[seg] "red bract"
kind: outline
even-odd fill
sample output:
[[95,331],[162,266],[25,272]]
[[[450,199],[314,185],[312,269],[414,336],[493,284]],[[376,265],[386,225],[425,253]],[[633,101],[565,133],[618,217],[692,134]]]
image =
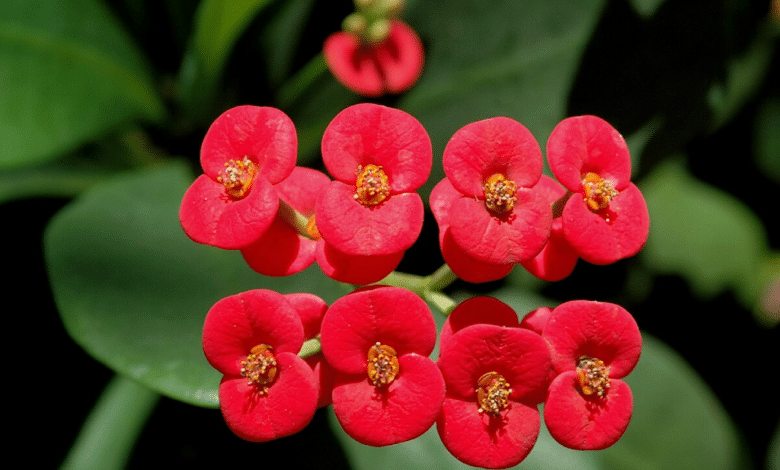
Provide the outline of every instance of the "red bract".
[[286,178],[292,172],[297,156],[297,138],[293,122],[282,112],[274,108],[245,105],[233,108],[225,112],[214,121],[205,136],[202,144],[200,159],[204,174],[198,177],[184,194],[179,215],[184,232],[196,242],[227,249],[238,249],[252,243],[266,231],[273,221],[279,205],[277,192],[273,186]]
[[545,387],[550,368],[550,353],[547,345],[540,335],[526,329],[485,324],[468,326],[453,334],[441,346],[441,355],[437,363],[445,380],[447,393],[437,424],[437,430],[444,445],[456,458],[470,465],[487,468],[505,468],[518,464],[528,455],[536,441],[540,427],[540,417],[537,405],[541,390]]
[[631,165],[628,148],[623,138],[609,123],[595,116],[580,116],[568,118],[558,124],[551,134],[547,146],[547,155],[550,167],[557,180],[573,193],[566,203],[562,215],[562,231],[567,241],[582,258],[593,264],[608,264],[636,254],[645,244],[649,231],[649,216],[645,201],[639,189],[630,181]]
[[422,228],[424,212],[422,200],[415,191],[428,179],[432,164],[432,149],[428,134],[417,120],[403,111],[379,105],[366,103],[348,107],[337,115],[326,128],[322,142],[323,162],[334,179],[317,200],[316,213],[317,226],[322,237],[337,250],[346,254],[363,256],[396,254],[409,248],[416,240]]
[[314,262],[317,241],[310,235],[304,235],[298,232],[290,219],[296,217],[292,209],[305,218],[311,219],[314,215],[316,198],[330,182],[329,178],[321,172],[303,167],[295,167],[290,176],[276,186],[280,199],[290,207],[281,207],[271,225],[259,239],[249,245],[242,248],[241,252],[248,265],[261,274],[269,276],[284,276],[294,274],[308,267]]
[[383,446],[406,441],[418,437],[431,427],[439,413],[444,396],[444,382],[436,365],[428,356],[432,352],[436,339],[436,327],[430,311],[424,301],[410,291],[398,287],[376,286],[358,290],[334,302],[328,310],[322,324],[321,339],[323,355],[337,373],[332,395],[335,416],[348,435],[366,445]]
[[488,324],[507,327],[519,327],[519,321],[516,312],[510,307],[501,301],[492,297],[482,296],[467,299],[456,306],[447,317],[440,333],[440,346],[443,347],[449,340],[452,335],[469,326],[477,324]]
[[398,20],[392,20],[387,38],[376,44],[364,43],[357,35],[346,32],[337,32],[328,37],[324,43],[323,52],[326,64],[337,80],[353,92],[369,97],[377,97],[387,93],[400,93],[409,89],[418,79],[422,72],[424,61],[424,52],[422,42],[412,28]]
[[615,304],[587,301],[571,301],[560,305],[551,312],[543,329],[543,336],[550,344],[553,368],[558,375],[549,387],[544,409],[545,423],[553,438],[566,447],[583,450],[603,449],[612,445],[623,435],[632,415],[633,403],[629,386],[620,379],[630,373],[638,362],[641,351],[641,336],[636,322],[626,310]]
[[[321,329],[321,324],[328,307],[325,301],[315,295],[307,293],[299,293],[295,294],[288,294],[284,296],[298,312],[302,322],[305,340],[308,341],[317,338]],[[334,374],[333,370],[326,362],[322,353],[317,353],[304,359],[312,369],[317,380],[319,391],[317,408],[330,405],[332,401],[331,396],[333,386]]]
[[366,285],[380,281],[394,270],[400,263],[405,253],[404,251],[383,255],[352,255],[344,253],[327,243],[323,238],[317,241],[315,256],[318,264],[325,275],[340,282],[357,285]]
[[461,194],[452,204],[449,211],[449,231],[453,242],[472,258],[483,263],[495,265],[508,265],[528,260],[540,252],[549,237],[552,218],[552,209],[540,192],[534,188],[541,176],[542,164],[541,150],[530,132],[518,122],[505,117],[498,117],[468,124],[456,132],[445,147],[443,158],[444,171],[453,187]]
[[500,279],[506,276],[514,267],[513,263],[501,264],[491,264],[480,261],[472,257],[452,239],[449,223],[450,210],[454,202],[463,196],[453,187],[448,178],[443,178],[433,189],[430,196],[430,206],[439,227],[439,243],[444,260],[456,276],[467,282],[478,283],[491,281]]
[[304,428],[313,417],[317,404],[318,385],[311,368],[297,355],[303,343],[304,331],[301,319],[294,306],[282,294],[261,289],[249,291],[222,299],[211,308],[206,316],[202,338],[204,354],[211,365],[224,375],[219,386],[219,398],[221,411],[228,426],[235,434],[244,439],[257,442],[266,441],[293,434]]
[[[570,246],[563,233],[562,217],[558,216],[552,220],[550,237],[544,247],[535,257],[521,263],[526,270],[537,277],[546,281],[558,281],[568,276],[573,271],[579,257],[578,253]],[[542,175],[537,187],[545,199],[552,206],[557,201],[566,196],[567,190],[552,178]]]

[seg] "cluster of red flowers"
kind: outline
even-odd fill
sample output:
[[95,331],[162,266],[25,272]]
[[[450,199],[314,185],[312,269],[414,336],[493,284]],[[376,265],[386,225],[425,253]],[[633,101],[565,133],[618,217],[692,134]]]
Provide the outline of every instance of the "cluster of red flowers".
[[484,282],[505,277],[518,262],[536,277],[550,281],[562,280],[572,272],[579,257],[593,264],[608,264],[636,254],[645,244],[649,231],[649,215],[643,196],[636,186],[630,182],[631,166],[628,148],[622,136],[604,120],[594,116],[581,116],[564,119],[552,132],[547,145],[548,164],[556,180],[542,174],[542,154],[539,146],[529,131],[519,123],[506,117],[498,117],[468,124],[456,132],[444,149],[443,164],[446,176],[431,193],[431,207],[440,229],[440,245],[445,260],[459,277],[470,282]]
[[[471,465],[489,468],[505,468],[523,461],[536,442],[541,420],[538,405],[544,401],[544,420],[552,436],[561,444],[572,449],[603,449],[615,443],[623,435],[632,414],[632,392],[621,379],[635,367],[641,351],[641,335],[631,315],[618,305],[587,301],[571,301],[552,309],[537,309],[521,321],[510,307],[491,297],[476,297],[463,302],[450,314],[440,335],[440,356],[435,363],[430,357],[438,335],[430,309],[415,293],[399,287],[371,286],[354,291],[328,306],[313,294],[283,294],[261,289],[230,296],[217,302],[207,314],[203,334],[203,347],[207,360],[224,375],[219,388],[220,406],[227,424],[238,436],[251,441],[266,441],[296,433],[309,423],[318,407],[332,405],[338,421],[349,436],[366,445],[387,446],[419,437],[435,423],[443,444],[458,459]],[[304,346],[304,341],[320,338],[321,352]],[[310,355],[304,360],[298,354],[302,351]]]
[[[292,434],[307,426],[317,408],[331,405],[346,433],[361,443],[380,447],[417,438],[435,423],[445,447],[462,462],[491,469],[520,463],[535,444],[541,421],[538,405],[544,402],[544,420],[555,440],[573,449],[602,449],[615,443],[626,429],[633,409],[630,388],[619,379],[631,372],[639,357],[642,339],[632,316],[618,305],[587,301],[566,302],[554,309],[538,309],[520,321],[513,309],[490,297],[477,297],[461,303],[449,316],[439,338],[440,354],[435,363],[430,357],[438,335],[430,309],[416,293],[399,287],[371,285],[391,273],[421,233],[425,205],[416,191],[427,181],[432,165],[432,148],[427,132],[415,118],[397,109],[366,103],[345,108],[330,122],[322,138],[322,160],[331,178],[316,170],[296,166],[297,141],[294,125],[286,115],[273,107],[241,106],[226,111],[211,125],[202,143],[201,162],[204,172],[184,194],[179,217],[186,234],[196,242],[241,252],[249,265],[261,274],[279,276],[296,273],[316,262],[325,274],[344,283],[366,285],[328,305],[314,294],[281,294],[261,288],[220,299],[206,315],[202,346],[209,363],[223,374],[218,400],[227,425],[239,436],[250,441],[265,441]],[[621,136],[603,120],[589,115],[565,119],[555,129],[548,144],[548,162],[557,180],[542,175],[542,152],[530,132],[513,119],[498,117],[470,124],[457,131],[444,150],[443,162],[446,176],[432,191],[430,205],[439,226],[442,255],[454,273],[468,282],[483,282],[505,276],[517,262],[542,279],[559,279],[571,273],[578,258],[602,265],[635,254],[647,240],[648,212],[639,190],[631,182],[629,153]]]

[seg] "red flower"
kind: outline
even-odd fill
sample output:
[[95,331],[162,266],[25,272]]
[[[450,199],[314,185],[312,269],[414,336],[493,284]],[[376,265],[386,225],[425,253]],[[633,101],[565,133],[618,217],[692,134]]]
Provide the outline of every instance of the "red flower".
[[240,250],[248,265],[261,274],[269,276],[284,276],[294,274],[307,268],[314,262],[317,242],[312,235],[299,233],[290,219],[297,217],[291,209],[312,222],[314,215],[316,198],[330,182],[329,178],[319,171],[303,167],[295,167],[290,176],[276,186],[280,199],[290,207],[280,209],[271,225],[259,239]]
[[[303,325],[304,337],[306,341],[318,338],[320,334],[322,321],[328,308],[326,302],[315,295],[307,293],[299,293],[283,295],[299,313]],[[313,369],[319,388],[317,408],[330,405],[332,401],[331,396],[335,374],[333,370],[325,360],[324,356],[321,352],[304,358],[306,362]]]
[[268,290],[253,290],[221,299],[207,313],[202,337],[204,354],[211,365],[224,375],[219,386],[219,398],[221,411],[228,426],[235,434],[244,439],[257,442],[266,441],[293,434],[301,430],[311,421],[317,406],[318,385],[312,369],[298,355],[304,339],[304,331],[301,319],[294,306],[281,294]]
[[330,174],[335,178],[319,197],[316,206],[316,223],[322,237],[337,250],[346,254],[367,256],[396,254],[409,248],[416,240],[422,228],[424,212],[422,200],[415,191],[427,180],[432,166],[432,149],[428,134],[417,120],[403,111],[379,105],[366,103],[348,107],[337,115],[326,128],[322,142],[323,161]]
[[[537,408],[538,398],[546,384],[550,368],[550,354],[547,344],[538,334],[526,329],[485,324],[475,324],[457,331],[441,344],[441,355],[437,363],[445,380],[447,393],[437,424],[437,430],[444,445],[456,458],[470,465],[488,468],[505,468],[518,464],[528,455],[536,441],[540,427],[540,416]],[[495,306],[483,297],[473,301],[475,309],[481,302],[485,311]]]
[[293,122],[282,112],[274,108],[245,105],[233,108],[225,112],[212,123],[203,140],[200,159],[204,174],[197,178],[184,195],[180,209],[180,221],[186,234],[196,242],[227,249],[237,249],[252,243],[266,231],[273,221],[279,205],[277,193],[273,185],[281,182],[292,172],[297,156],[297,139]]
[[649,231],[649,217],[646,203],[639,189],[630,181],[631,165],[628,147],[620,134],[604,120],[594,116],[569,117],[557,125],[548,140],[547,155],[550,167],[557,180],[573,193],[563,208],[562,223],[563,234],[568,242],[584,260],[594,264],[608,264],[636,254],[645,244]]
[[551,312],[543,329],[543,336],[550,344],[553,368],[558,375],[549,387],[544,409],[545,424],[553,438],[566,447],[582,450],[592,450],[603,449],[612,445],[622,436],[631,418],[633,403],[629,386],[620,379],[629,374],[638,361],[641,351],[641,336],[635,320],[624,308],[614,304],[582,300],[563,303]]
[[400,263],[406,251],[381,255],[352,255],[344,253],[327,243],[324,239],[320,239],[317,243],[315,255],[318,264],[325,275],[340,282],[357,285],[366,285],[380,281],[393,271]]
[[436,339],[436,327],[430,311],[425,302],[410,291],[397,287],[375,286],[356,291],[334,302],[328,310],[322,324],[321,340],[323,354],[337,373],[332,395],[335,415],[347,434],[359,442],[373,446],[383,446],[402,442],[418,437],[431,427],[439,413],[444,396],[444,382],[436,365],[428,356],[432,352]]
[[421,75],[424,62],[423,43],[411,27],[399,20],[390,20],[389,35],[383,40],[374,44],[362,41],[356,34],[341,31],[334,33],[326,39],[323,49],[324,58],[328,67],[339,82],[349,89],[358,94],[369,97],[378,97],[386,93],[400,93],[411,88]]
[[[569,276],[574,269],[579,257],[578,253],[570,246],[564,235],[562,219],[559,215],[552,220],[550,237],[542,250],[534,257],[529,260],[521,262],[522,266],[533,275],[545,281],[557,281]],[[537,187],[551,206],[556,202],[567,195],[566,189],[552,178],[543,175],[536,187]]]
[[519,123],[506,117],[497,117],[468,124],[456,132],[445,147],[443,158],[444,170],[451,184],[462,195],[452,203],[449,212],[449,229],[453,242],[472,258],[484,263],[496,265],[513,264],[530,259],[541,250],[549,237],[552,218],[551,207],[534,187],[541,177],[542,159],[540,148],[529,131]]
[[461,198],[462,194],[455,189],[445,176],[433,189],[430,196],[430,206],[439,227],[439,243],[444,260],[456,276],[467,282],[476,283],[486,282],[500,279],[506,276],[514,267],[514,263],[498,264],[491,264],[480,261],[472,257],[452,239],[449,224],[450,210],[456,200]]

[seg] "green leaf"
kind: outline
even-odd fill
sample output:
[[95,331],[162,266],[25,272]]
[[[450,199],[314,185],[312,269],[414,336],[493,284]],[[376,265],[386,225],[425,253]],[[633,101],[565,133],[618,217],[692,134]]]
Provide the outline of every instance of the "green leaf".
[[643,470],[678,468],[704,468],[714,470],[727,470],[746,467],[744,449],[732,421],[719,401],[710,389],[687,362],[673,350],[657,339],[643,333],[643,351],[638,365],[625,380],[630,385],[634,399],[634,412],[627,431],[618,443],[601,453],[605,468]]
[[[551,437],[543,424],[538,440],[528,457],[516,469],[562,470],[575,468],[585,470],[631,470],[679,468],[694,468],[721,469],[744,468],[740,463],[742,448],[730,419],[716,398],[691,367],[672,350],[654,338],[644,334],[643,355],[637,367],[626,380],[631,386],[634,398],[634,413],[627,431],[618,443],[603,451],[585,452],[564,448]],[[331,411],[329,417],[334,434],[341,443],[353,468],[357,470],[375,470],[405,468],[434,468],[444,470],[473,468],[456,460],[441,443],[434,425],[430,430],[417,439],[385,448],[374,448],[357,443],[345,433]]]
[[780,184],[780,132],[776,131],[780,128],[780,98],[774,97],[761,103],[756,117],[754,141],[756,150],[755,155],[756,161],[763,174],[772,179],[778,184]]
[[651,17],[656,11],[664,2],[666,0],[629,0],[635,11],[636,11],[642,16],[646,18]]
[[[475,0],[456,2],[445,0],[430,0],[409,5],[405,19],[418,32],[426,46],[426,60],[423,74],[419,82],[401,98],[399,106],[419,119],[431,136],[435,155],[439,162],[446,143],[459,128],[471,122],[497,116],[507,116],[517,120],[530,130],[543,148],[554,126],[566,116],[568,96],[583,51],[595,27],[603,2],[599,0],[568,1],[564,0],[490,1]],[[445,176],[440,163],[435,165],[432,175],[422,192],[426,198],[433,186]]]
[[192,111],[201,114],[205,113],[216,96],[218,83],[231,52],[236,41],[257,14],[270,4],[273,0],[245,0],[241,1],[221,0],[203,0],[199,6],[194,27],[193,40],[185,56],[180,75],[180,83],[185,104]]
[[45,233],[45,254],[55,300],[68,333],[91,355],[119,373],[132,378],[166,396],[201,406],[215,406],[220,375],[206,362],[201,349],[202,324],[208,309],[221,298],[254,288],[269,288],[283,293],[308,292],[317,294],[329,303],[345,292],[341,285],[324,277],[316,266],[297,275],[283,278],[266,278],[249,269],[238,252],[221,250],[196,244],[186,237],[178,222],[179,201],[193,179],[181,164],[124,175],[107,184],[94,187],[55,216]]
[[651,224],[648,243],[640,254],[642,260],[656,273],[681,275],[686,279],[695,293],[703,298],[710,298],[727,289],[733,289],[750,309],[753,305],[761,287],[761,280],[756,278],[768,249],[768,244],[764,227],[756,215],[745,205],[729,194],[700,181],[691,175],[678,163],[671,162],[661,165],[646,179],[641,187],[649,208]]
[[133,119],[162,120],[165,111],[141,54],[113,16],[102,4],[93,0],[19,0],[0,2],[0,131],[0,168],[30,164],[54,158],[78,145]]

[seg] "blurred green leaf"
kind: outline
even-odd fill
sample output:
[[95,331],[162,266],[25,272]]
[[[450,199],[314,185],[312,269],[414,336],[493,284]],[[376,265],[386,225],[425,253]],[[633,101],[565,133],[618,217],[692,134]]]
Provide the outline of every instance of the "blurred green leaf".
[[779,422],[770,443],[767,454],[767,468],[770,470],[780,470],[780,422]]
[[204,0],[200,3],[196,16],[191,45],[184,58],[180,75],[180,82],[184,103],[191,111],[202,115],[207,112],[218,91],[217,87],[224,68],[238,38],[259,12],[274,0],[244,0],[240,1],[222,0]]
[[756,118],[754,139],[756,152],[755,154],[758,166],[762,169],[763,174],[780,184],[780,132],[777,131],[780,129],[780,98],[774,97],[763,102],[760,106]]
[[[551,437],[543,424],[538,440],[528,457],[516,469],[562,470],[575,468],[586,470],[647,470],[681,468],[705,468],[714,470],[740,468],[742,450],[732,422],[711,391],[691,367],[675,352],[658,340],[645,334],[642,357],[637,367],[626,380],[631,386],[634,398],[634,413],[627,431],[618,443],[603,451],[587,452],[571,450],[560,445]],[[347,436],[331,411],[329,416],[334,433],[341,443],[353,468],[357,470],[408,469],[422,469],[435,468],[444,470],[473,468],[456,460],[441,443],[435,426],[418,439],[385,448],[376,448],[360,444]]]
[[640,254],[645,263],[656,273],[680,275],[687,279],[694,292],[702,298],[709,298],[727,289],[733,289],[748,307],[752,308],[762,284],[757,276],[768,249],[765,231],[761,222],[749,208],[731,195],[698,180],[687,172],[679,163],[668,162],[658,167],[645,181],[641,188],[647,200],[651,223],[648,243]]
[[[435,158],[440,162],[444,147],[456,130],[471,122],[497,116],[507,116],[517,120],[530,130],[544,149],[549,135],[556,124],[566,116],[568,95],[583,51],[594,28],[603,4],[600,0],[567,1],[531,0],[521,2],[506,0],[485,2],[480,0],[453,2],[446,0],[431,0],[410,5],[405,18],[421,37],[426,47],[426,60],[423,74],[419,82],[401,98],[399,106],[419,119],[431,136]],[[445,176],[440,163],[435,165],[432,175],[422,192],[426,199],[433,186]]]
[[666,0],[629,0],[634,9],[641,15],[646,18],[652,16],[656,11],[664,2]]
[[140,118],[159,122],[164,117],[165,111],[143,58],[121,26],[103,4],[94,0],[14,0],[0,2],[0,120],[0,168],[30,164],[53,158],[130,120]]
[[146,170],[121,176],[107,184],[94,187],[55,216],[45,233],[45,254],[55,300],[68,333],[91,355],[119,373],[132,378],[166,396],[201,406],[216,406],[219,375],[204,359],[201,347],[202,324],[208,309],[221,298],[254,288],[269,288],[283,293],[311,291],[330,303],[345,292],[340,284],[325,278],[317,267],[287,278],[266,278],[249,269],[239,253],[198,245],[187,238],[178,222],[179,203],[192,178],[182,165],[170,165],[154,170]]
[[284,80],[290,76],[296,53],[314,5],[314,0],[286,0],[279,5],[279,10],[269,21],[262,33],[261,40],[267,63],[266,69],[271,87],[276,88],[280,86]]

